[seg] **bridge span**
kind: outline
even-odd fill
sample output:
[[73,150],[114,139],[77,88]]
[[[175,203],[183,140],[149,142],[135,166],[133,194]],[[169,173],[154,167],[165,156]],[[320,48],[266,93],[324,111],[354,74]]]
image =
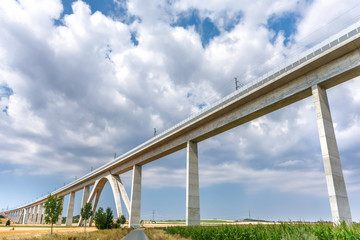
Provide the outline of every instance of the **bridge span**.
[[[360,21],[321,43],[292,60],[239,89],[195,115],[185,120],[110,162],[63,187],[50,194],[61,196],[70,195],[68,206],[66,225],[71,225],[73,217],[74,201],[76,192],[83,189],[82,203],[81,207],[87,202],[92,202],[95,213],[99,197],[105,184],[108,180],[113,192],[118,216],[122,215],[121,200],[125,203],[126,209],[129,214],[129,226],[135,226],[140,225],[141,192],[142,166],[181,149],[187,148],[186,213],[186,225],[200,225],[200,219],[198,159],[197,143],[281,108],[308,97],[313,97],[323,160],[333,222],[337,224],[344,221],[349,225],[352,221],[351,214],[333,125],[326,90],[360,75]],[[26,224],[43,223],[43,205],[48,197],[44,196],[28,204],[5,212],[9,218],[16,222]],[[119,175],[133,169],[131,194],[129,199]],[[79,225],[85,224],[81,218]],[[89,222],[90,227],[92,223],[92,217]],[[93,185],[91,193],[89,187]]]

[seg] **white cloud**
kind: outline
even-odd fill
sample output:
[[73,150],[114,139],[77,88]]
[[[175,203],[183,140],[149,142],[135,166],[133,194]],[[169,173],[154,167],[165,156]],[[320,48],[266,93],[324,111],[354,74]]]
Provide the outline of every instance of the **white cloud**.
[[[256,1],[251,4],[237,1],[177,1],[173,4],[160,0],[152,4],[138,0],[128,2],[128,13],[141,18],[129,26],[99,12],[92,13],[85,3],[78,1],[73,4],[73,12],[60,20],[64,25],[54,25],[54,19],[58,19],[63,8],[60,1],[46,1],[41,4],[29,1],[13,1],[7,0],[0,3],[0,26],[4,33],[0,41],[0,79],[15,91],[8,101],[1,100],[0,107],[9,106],[9,116],[1,115],[0,128],[5,130],[0,135],[0,140],[3,144],[1,162],[9,162],[37,174],[67,172],[78,175],[87,171],[89,164],[97,167],[110,160],[115,152],[119,155],[152,137],[154,126],[160,132],[180,121],[199,109],[203,104],[208,105],[233,90],[235,75],[243,83],[251,80],[283,61],[288,50],[283,44],[283,37],[280,33],[274,44],[269,41],[274,34],[266,27],[267,19],[274,14],[296,11],[304,17],[300,19],[297,39],[301,39],[313,29],[314,13],[328,3],[316,1],[312,4],[299,3],[295,1]],[[308,99],[245,125],[205,142],[200,150],[209,162],[222,169],[220,173],[214,173],[211,167],[203,168],[205,183],[213,184],[207,176],[218,176],[222,182],[233,181],[223,175],[235,160],[241,159],[243,165],[233,165],[240,171],[248,171],[248,178],[235,177],[233,182],[268,186],[264,181],[246,180],[252,176],[262,175],[285,190],[292,188],[273,176],[283,171],[277,167],[301,167],[300,160],[318,168],[322,161],[310,163],[308,159],[321,160],[312,100]],[[178,13],[197,8],[202,17],[210,17],[214,23],[223,26],[226,21],[241,13],[241,20],[229,33],[221,29],[220,35],[210,41],[209,45],[203,49],[200,36],[193,27],[185,28],[171,26]],[[358,117],[355,110],[359,102],[356,93],[360,87],[353,81],[348,88],[353,113],[350,122],[338,118],[339,146],[351,150],[357,145]],[[165,175],[168,168],[150,169],[149,175]],[[311,192],[313,187],[307,183],[302,184],[288,180]],[[139,45],[135,47],[131,40],[131,32],[135,32]],[[31,164],[40,160],[50,164],[34,165],[31,171]],[[16,147],[22,148],[21,158],[17,158]],[[292,170],[293,175],[298,177],[302,171]],[[341,3],[341,10],[353,3]],[[315,173],[309,171],[309,177],[316,180]],[[325,22],[332,17],[319,18]],[[177,185],[182,181],[174,176]],[[162,186],[160,181],[153,185]],[[221,148],[221,153],[213,152]]]
[[[245,167],[236,162],[228,162],[223,164],[211,165],[201,164],[199,172],[200,187],[208,187],[216,185],[233,183],[238,184],[246,190],[250,195],[262,191],[266,190],[290,193],[295,194],[306,194],[316,196],[323,196],[327,193],[324,173],[321,170],[315,169],[305,171],[293,170],[279,170],[263,168],[257,169]],[[144,170],[143,181],[144,186],[150,188],[175,187],[186,187],[186,169],[171,169],[163,167],[152,167]]]

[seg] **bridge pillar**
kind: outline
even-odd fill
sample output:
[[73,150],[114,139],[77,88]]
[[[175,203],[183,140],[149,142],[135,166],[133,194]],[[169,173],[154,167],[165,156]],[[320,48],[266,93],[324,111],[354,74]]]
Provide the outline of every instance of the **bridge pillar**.
[[189,141],[187,144],[187,171],[186,194],[186,226],[196,225],[200,225],[200,211],[199,190],[199,186],[198,163],[198,158],[197,143]]
[[351,215],[343,173],[339,154],[330,110],[326,91],[316,84],[312,89],[318,128],[320,140],[322,155],[324,166],[329,197],[332,216],[334,224],[340,224],[343,220],[348,225],[352,223]]
[[38,214],[37,216],[38,206],[37,204],[35,207],[34,205],[34,210],[32,218],[32,224],[36,224]]
[[30,207],[29,209],[29,213],[27,221],[27,224],[31,224],[32,223],[33,209],[34,211],[33,207]]
[[[89,198],[90,186],[86,186],[83,188],[83,192],[82,199],[81,208],[83,208],[87,202]],[[79,221],[78,226],[82,226],[82,220],[81,215]]]
[[26,208],[24,208],[23,219],[23,224],[26,224],[27,223],[28,209]]
[[42,220],[42,214],[43,208],[43,204],[41,203],[38,208],[38,213],[37,224],[41,224]]
[[[62,221],[63,214],[63,210],[59,215],[59,218],[57,222],[56,221],[56,225],[61,225]],[[61,204],[63,206],[64,199],[63,197]]]
[[129,227],[135,227],[140,226],[140,222],[141,202],[141,186],[142,170],[142,166],[138,165],[134,165],[133,168],[133,177],[132,181],[131,198],[130,206],[129,221]]
[[66,221],[66,226],[72,226],[73,217],[74,203],[75,197],[75,193],[74,191],[70,193],[69,201],[68,206]]

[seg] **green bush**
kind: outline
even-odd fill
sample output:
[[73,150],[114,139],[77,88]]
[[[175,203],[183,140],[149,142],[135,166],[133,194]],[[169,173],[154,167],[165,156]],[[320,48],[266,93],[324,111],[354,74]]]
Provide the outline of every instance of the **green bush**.
[[111,209],[109,208],[106,209],[106,213],[101,206],[95,214],[94,218],[95,222],[95,226],[99,229],[110,229],[114,227],[113,220],[113,214]]
[[11,223],[9,219],[8,221],[7,219],[6,226],[10,226]]

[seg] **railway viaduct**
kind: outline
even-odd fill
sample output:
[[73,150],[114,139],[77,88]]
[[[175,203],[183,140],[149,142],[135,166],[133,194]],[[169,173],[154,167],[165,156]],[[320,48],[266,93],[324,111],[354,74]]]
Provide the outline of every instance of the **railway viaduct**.
[[[66,225],[71,225],[73,217],[74,201],[76,192],[83,190],[81,207],[87,202],[92,202],[94,211],[105,183],[109,181],[113,192],[118,216],[122,215],[121,202],[122,198],[129,214],[129,226],[135,226],[140,225],[141,192],[142,166],[184,148],[187,148],[186,213],[186,225],[200,225],[199,183],[197,143],[211,137],[310,96],[313,98],[324,166],[333,223],[337,224],[343,221],[350,225],[352,221],[351,214],[333,125],[326,90],[360,75],[360,21],[291,60],[281,66],[239,89],[193,116],[188,118],[162,133],[90,173],[51,193],[53,195],[63,196],[70,195],[68,205]],[[27,224],[42,223],[43,215],[43,205],[47,198],[45,196],[28,204],[5,212],[10,219],[19,223]],[[129,198],[118,174],[133,170],[131,194]],[[88,223],[91,227],[92,218]],[[81,218],[79,224],[84,224]],[[93,185],[91,193],[89,187]]]

